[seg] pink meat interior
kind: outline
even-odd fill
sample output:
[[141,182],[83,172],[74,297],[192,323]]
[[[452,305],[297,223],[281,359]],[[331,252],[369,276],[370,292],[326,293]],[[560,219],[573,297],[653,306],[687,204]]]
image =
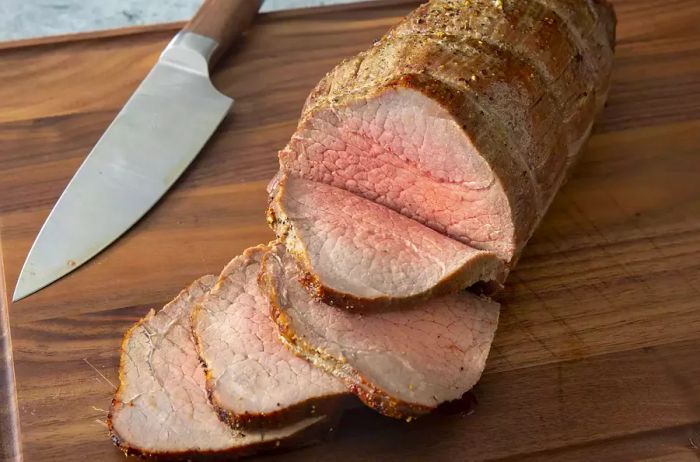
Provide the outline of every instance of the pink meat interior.
[[493,251],[505,260],[509,260],[514,248],[514,231],[509,203],[500,182],[467,135],[450,114],[438,103],[415,90],[401,88],[385,90],[377,96],[344,106],[319,110],[307,118],[280,156],[282,167],[291,174],[340,187],[383,205],[476,248]]

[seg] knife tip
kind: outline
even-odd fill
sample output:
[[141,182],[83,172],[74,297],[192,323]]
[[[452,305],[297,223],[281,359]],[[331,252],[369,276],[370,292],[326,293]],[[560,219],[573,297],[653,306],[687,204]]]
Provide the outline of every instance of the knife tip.
[[35,292],[36,292],[37,288],[31,288],[27,287],[26,283],[23,277],[22,272],[19,277],[12,296],[12,303],[16,302],[30,295]]
[[16,288],[12,296],[12,302],[14,303],[24,298],[29,295],[28,293],[24,293],[19,291],[19,287],[17,288]]

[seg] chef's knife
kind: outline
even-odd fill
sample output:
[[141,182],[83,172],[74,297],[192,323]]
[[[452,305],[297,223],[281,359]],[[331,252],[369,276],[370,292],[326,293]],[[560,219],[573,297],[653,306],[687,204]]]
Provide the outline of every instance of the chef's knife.
[[22,268],[13,296],[15,302],[69,273],[93,257],[125,232],[147,212],[170,187],[197,155],[231,107],[234,101],[216,90],[209,79],[209,69],[235,39],[250,25],[263,0],[205,0],[195,17],[176,35],[163,52],[158,61],[96,144],[65,189],[41,229]]

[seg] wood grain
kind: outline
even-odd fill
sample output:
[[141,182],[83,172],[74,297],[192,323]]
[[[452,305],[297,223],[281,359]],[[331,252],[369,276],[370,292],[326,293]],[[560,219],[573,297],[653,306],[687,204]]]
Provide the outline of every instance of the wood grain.
[[2,241],[0,238],[0,461],[5,462],[21,461],[21,443],[19,434],[20,430],[15,381],[12,345],[10,330],[10,323],[8,302],[9,298],[6,290],[4,266],[3,261]]
[[[700,29],[700,4],[694,0],[616,0],[619,23],[615,67],[609,103],[570,181],[561,191],[508,282],[502,319],[484,378],[475,391],[479,404],[473,416],[434,416],[408,424],[387,420],[362,409],[347,413],[334,442],[273,457],[268,460],[566,460],[696,460],[700,455],[700,181]],[[123,331],[151,307],[158,307],[199,275],[218,271],[231,256],[272,236],[264,222],[265,184],[276,168],[275,152],[288,140],[308,91],[340,59],[367,47],[416,3],[396,2],[261,16],[235,51],[222,60],[213,78],[218,88],[237,99],[232,113],[189,170],[151,213],[121,240],[84,267],[50,287],[10,307],[23,447],[25,460],[73,460],[76,453],[90,460],[124,460],[107,439],[103,422],[116,379],[118,345]],[[46,215],[78,165],[156,59],[174,30],[159,28],[154,31],[0,49],[0,203],[0,228],[9,288],[13,286],[26,253]]]

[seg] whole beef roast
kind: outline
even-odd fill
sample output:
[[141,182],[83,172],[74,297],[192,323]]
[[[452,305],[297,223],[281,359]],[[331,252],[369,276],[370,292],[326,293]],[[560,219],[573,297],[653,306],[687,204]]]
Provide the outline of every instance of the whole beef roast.
[[277,327],[271,319],[268,300],[260,291],[257,281],[261,258],[268,248],[262,245],[246,250],[242,255],[235,258],[226,266],[212,290],[201,299],[192,313],[192,327],[199,355],[206,369],[207,385],[212,403],[232,426],[261,426],[269,427],[320,415],[337,409],[347,392],[339,380],[316,368],[306,361],[297,357],[284,347],[278,336]]
[[314,299],[302,285],[297,264],[280,244],[264,257],[261,283],[270,296],[273,316],[289,348],[345,382],[346,386],[366,404],[387,416],[405,418],[421,415],[435,408],[441,403],[459,398],[477,382],[483,370],[497,325],[499,306],[495,303],[467,292],[436,297],[411,308],[395,310],[376,310],[371,313],[357,313],[328,306]]
[[591,130],[593,119],[605,101],[611,69],[615,19],[611,7],[603,0],[433,0],[417,9],[366,51],[341,63],[324,77],[307,99],[297,130],[279,156],[282,170],[292,175],[334,185],[377,202],[471,246],[495,252],[511,266],[548,207]]
[[282,177],[277,185],[268,212],[269,219],[278,237],[297,260],[304,273],[303,278],[308,287],[326,303],[351,308],[362,308],[400,304],[462,289],[477,282],[495,279],[502,269],[502,264],[495,254],[477,250],[441,234],[392,210],[346,191],[332,186],[294,177]]
[[108,424],[114,443],[127,453],[152,456],[187,457],[204,454],[247,454],[268,448],[276,448],[283,444],[300,444],[320,435],[328,426],[327,417],[318,415],[278,429],[240,432],[222,422],[208,400],[205,388],[205,374],[198,357],[190,334],[189,315],[194,304],[214,282],[214,276],[206,276],[195,282],[157,313],[151,312],[128,331],[122,344],[119,374],[120,382],[110,410]]

